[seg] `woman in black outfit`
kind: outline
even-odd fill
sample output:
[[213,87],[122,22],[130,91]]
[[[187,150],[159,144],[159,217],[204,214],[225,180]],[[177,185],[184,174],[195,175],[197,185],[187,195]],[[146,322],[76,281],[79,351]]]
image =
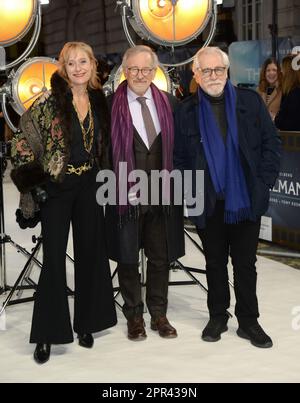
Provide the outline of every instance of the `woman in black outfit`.
[[[70,226],[72,222],[74,250],[75,291],[74,300],[74,317],[73,328],[78,336],[80,346],[90,348],[94,345],[92,333],[106,329],[116,324],[116,317],[109,266],[105,245],[103,208],[96,203],[96,175],[99,169],[105,166],[109,126],[106,102],[96,74],[96,60],[89,45],[79,42],[66,43],[60,54],[58,70],[52,77],[51,90],[40,97],[22,117],[20,125],[21,129],[15,135],[12,142],[12,158],[15,168],[12,172],[12,177],[22,195],[21,207],[27,218],[40,208],[43,243],[43,264],[35,299],[30,342],[36,344],[34,358],[39,364],[49,360],[51,344],[61,344],[73,342],[73,332],[70,319],[67,292],[65,259]],[[47,199],[38,206],[31,196],[31,192],[38,185],[46,191]]]
[[282,64],[283,80],[282,87],[282,91],[283,95],[279,112],[278,113],[275,118],[275,124],[278,129],[284,131],[300,131],[300,70],[294,67],[299,67],[296,61],[296,55],[291,54],[283,58]]

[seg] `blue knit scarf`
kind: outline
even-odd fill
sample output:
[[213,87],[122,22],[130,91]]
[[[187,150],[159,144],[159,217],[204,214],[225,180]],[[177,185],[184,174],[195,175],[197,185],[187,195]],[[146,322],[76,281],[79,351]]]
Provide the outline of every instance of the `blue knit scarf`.
[[234,224],[251,218],[251,206],[248,192],[243,170],[240,161],[236,109],[236,92],[234,87],[228,79],[225,89],[225,106],[228,131],[225,145],[210,103],[203,91],[199,86],[198,93],[200,101],[199,106],[199,115],[200,131],[203,141],[204,150],[214,188],[218,196],[225,199],[225,207],[224,222],[228,224]]

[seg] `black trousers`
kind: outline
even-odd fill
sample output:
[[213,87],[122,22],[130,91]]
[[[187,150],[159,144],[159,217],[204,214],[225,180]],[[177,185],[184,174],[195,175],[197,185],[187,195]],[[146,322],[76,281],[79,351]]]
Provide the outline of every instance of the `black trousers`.
[[198,229],[198,233],[203,245],[206,262],[206,271],[208,286],[208,307],[211,318],[225,316],[226,312],[230,305],[230,295],[227,266],[229,255],[232,260],[234,279],[234,288],[236,299],[235,313],[240,325],[247,326],[257,321],[259,315],[256,291],[257,276],[255,264],[258,240],[260,228],[260,220],[256,222],[252,222],[248,221],[237,224],[224,224],[224,201],[217,201],[215,210],[213,215],[207,221],[206,229]]
[[[146,289],[146,303],[152,317],[157,317],[162,315],[166,315],[168,301],[167,299],[168,291],[169,267],[167,245],[165,217],[163,213],[149,211],[142,213],[139,217],[139,247],[143,247],[147,260]],[[118,262],[118,276],[121,293],[124,300],[123,312],[126,318],[129,319],[136,315],[142,315],[143,311],[143,305],[141,295],[141,286],[140,277],[138,269],[138,262],[135,264],[125,264]]]
[[63,184],[48,183],[46,188],[49,198],[41,207],[41,218],[43,245],[43,266],[40,276],[34,306],[30,343],[41,343],[60,344],[72,342],[73,336],[68,303],[66,276],[66,253],[70,223],[72,223],[73,234],[75,283],[74,310],[74,317],[73,328],[76,333],[93,333],[107,328],[116,324],[116,317],[108,258],[107,258],[105,245],[103,208],[96,203],[96,169],[92,170],[79,176],[74,174],[66,176]]

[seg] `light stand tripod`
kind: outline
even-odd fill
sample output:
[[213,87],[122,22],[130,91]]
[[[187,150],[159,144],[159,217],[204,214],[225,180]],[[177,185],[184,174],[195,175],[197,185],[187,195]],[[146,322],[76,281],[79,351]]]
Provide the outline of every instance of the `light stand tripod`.
[[[2,308],[0,312],[0,317],[7,305],[12,305],[24,302],[29,302],[34,300],[34,295],[30,297],[23,298],[19,298],[15,300],[11,300],[14,294],[17,290],[19,291],[17,295],[20,297],[23,290],[26,289],[36,289],[37,285],[30,277],[31,272],[34,264],[38,265],[42,270],[42,263],[36,259],[42,245],[42,236],[37,237],[33,236],[32,239],[36,244],[30,255],[23,247],[18,247],[22,249],[21,252],[27,255],[29,254],[29,257],[24,267],[18,277],[15,283],[12,287],[7,297],[3,303]],[[74,295],[74,292],[67,286],[67,291],[68,295]],[[67,253],[66,255],[69,260],[74,264],[74,259]],[[24,285],[26,281],[27,285]]]
[[[10,301],[16,291],[17,290],[21,291],[25,289],[32,289],[32,288],[36,289],[36,283],[31,280],[29,276],[30,276],[33,265],[33,263],[37,264],[42,269],[42,265],[36,258],[36,257],[41,247],[42,239],[41,237],[33,237],[33,242],[36,242],[36,246],[34,247],[32,253],[28,255],[30,256],[15,283],[11,288],[9,293],[3,304],[0,312],[0,316],[4,311],[7,305],[11,305],[23,302],[28,302],[33,301],[34,297],[20,298]],[[25,281],[29,284],[24,286]],[[26,251],[24,254],[30,253]]]
[[[6,306],[31,301],[35,298],[33,297],[20,298],[24,289],[36,289],[37,285],[30,277],[30,276],[34,263],[41,269],[42,268],[42,264],[37,258],[39,252],[42,245],[42,236],[37,237],[33,236],[32,239],[36,244],[31,253],[21,246],[12,240],[10,236],[5,233],[4,205],[3,186],[3,177],[4,175],[7,151],[7,144],[0,141],[0,203],[1,201],[0,210],[0,278],[1,282],[0,285],[0,294],[10,291],[1,308],[0,315],[4,312]],[[6,272],[6,244],[8,243],[13,246],[28,259],[25,265],[13,286],[11,287],[7,285]],[[16,291],[18,291],[17,295],[19,299],[11,300]],[[73,291],[68,288],[68,295],[73,295]],[[68,259],[74,264],[74,260],[67,254]]]
[[[4,199],[3,186],[3,179],[6,166],[6,156],[8,153],[8,144],[4,142],[0,142],[0,294],[1,294],[10,290],[10,292],[4,303],[0,313],[1,315],[6,305],[8,305],[12,296],[16,290],[30,289],[35,287],[36,285],[29,277],[28,273],[31,268],[33,263],[36,263],[40,268],[42,265],[35,257],[39,250],[41,245],[39,238],[32,237],[34,242],[38,241],[37,244],[32,253],[28,252],[25,248],[13,241],[10,236],[5,233]],[[17,281],[13,287],[8,286],[6,272],[6,244],[8,243],[13,246],[26,257],[29,258]],[[24,301],[19,299],[18,301],[12,301],[10,304]],[[19,281],[22,281],[21,286],[19,286]],[[26,279],[27,285],[24,285]]]
[[6,291],[10,290],[10,288],[7,284],[6,271],[6,244],[8,243],[15,247],[19,253],[20,252],[27,257],[30,257],[31,254],[24,248],[13,241],[10,236],[5,233],[4,203],[3,186],[3,178],[5,169],[7,150],[8,145],[4,142],[0,142],[0,294]]

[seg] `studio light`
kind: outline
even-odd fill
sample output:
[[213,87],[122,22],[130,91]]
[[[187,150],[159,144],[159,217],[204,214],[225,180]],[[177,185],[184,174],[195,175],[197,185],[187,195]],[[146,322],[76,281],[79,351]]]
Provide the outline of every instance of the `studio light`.
[[[203,44],[202,47],[208,46],[213,38],[216,29],[217,19],[217,0],[117,0],[117,5],[121,6],[121,13],[124,32],[129,43],[133,48],[136,44],[136,41],[129,29],[128,22],[134,30],[142,39],[166,48],[170,48],[171,54],[175,55],[175,49],[185,45],[198,37],[210,22],[210,27]],[[182,66],[191,62],[193,58],[180,62],[173,57],[174,62],[166,63],[162,65],[177,67]]]
[[[122,65],[113,69],[107,82],[104,86],[103,89],[106,95],[112,94],[118,87],[126,78],[123,72]],[[158,66],[155,77],[153,83],[160,89],[167,92],[172,93],[172,86],[171,81],[167,72],[162,66]]]
[[8,101],[12,107],[19,115],[23,114],[42,93],[50,89],[50,82],[52,74],[57,70],[57,62],[53,59],[45,57],[36,57],[28,60],[15,71],[13,69],[9,74],[7,82],[0,88],[0,97],[4,116],[6,121],[12,130],[16,132],[16,128],[11,121],[7,111],[6,104]]
[[27,110],[36,99],[44,92],[50,89],[50,82],[52,74],[57,70],[57,64],[54,59],[43,57],[35,57],[27,61],[12,75],[11,88],[11,96],[13,100],[11,104],[15,111],[20,115]]
[[170,45],[177,46],[185,44],[199,36],[206,26],[211,16],[212,10],[212,0],[131,0],[130,4],[131,8],[131,15],[129,15],[129,21],[136,32],[143,38],[151,41],[157,44],[166,46]]
[[[0,88],[0,100],[5,121],[14,132],[16,128],[13,124],[8,114],[7,105],[8,101],[18,114],[22,114],[42,92],[49,88],[51,75],[56,68],[54,61],[48,58],[36,58],[27,60],[21,67],[17,67],[25,60],[32,51],[37,43],[41,28],[41,0],[0,0],[0,71],[4,71],[8,79]],[[21,40],[30,30],[31,38],[28,43],[26,48],[20,56],[14,60],[7,63],[6,58],[6,48]],[[18,68],[17,72],[12,68]]]
[[0,34],[0,46],[9,46],[15,43],[25,36],[32,26],[34,22],[37,13],[38,5],[37,0],[0,0],[0,11],[1,15]]

